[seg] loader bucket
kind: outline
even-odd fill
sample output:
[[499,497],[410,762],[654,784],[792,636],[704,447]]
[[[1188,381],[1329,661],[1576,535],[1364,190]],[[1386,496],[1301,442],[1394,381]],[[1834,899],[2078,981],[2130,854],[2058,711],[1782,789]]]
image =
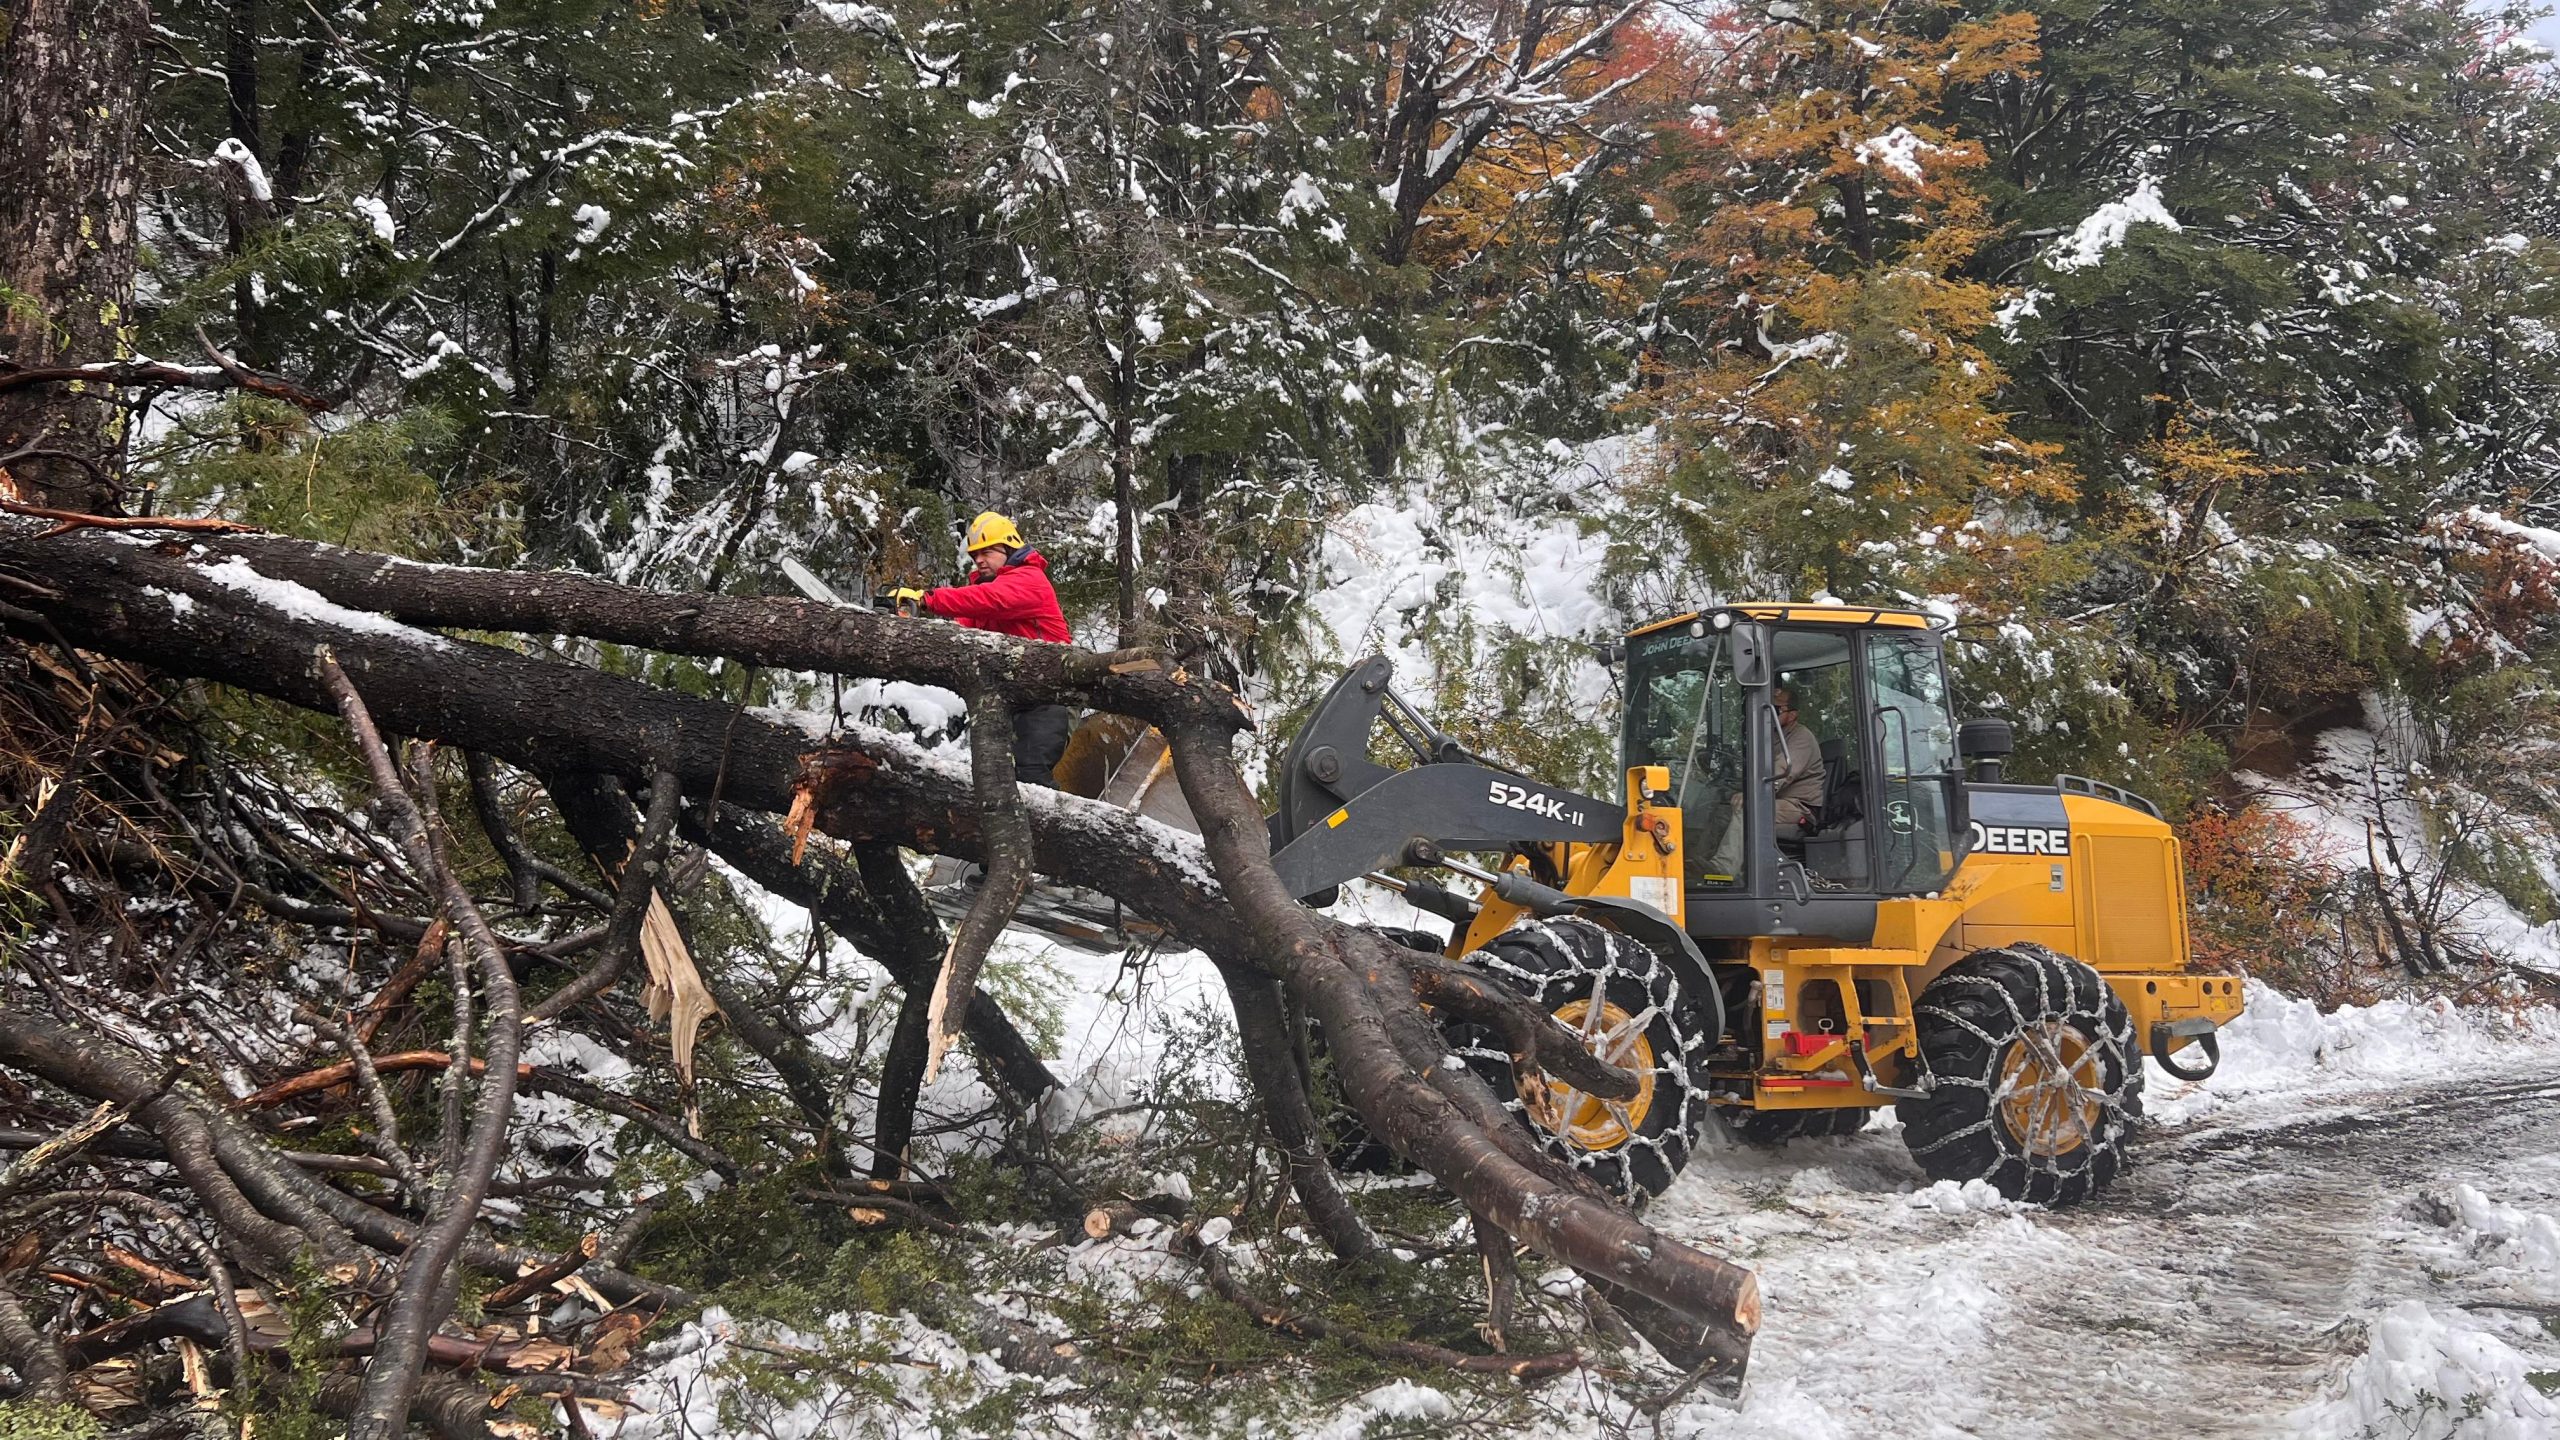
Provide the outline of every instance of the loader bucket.
[[1174,777],[1168,747],[1161,733],[1132,717],[1096,712],[1079,725],[1071,735],[1064,755],[1052,772],[1061,790],[1129,810],[1190,833],[1198,833],[1198,827]]
[[[1160,732],[1131,717],[1095,712],[1073,730],[1066,751],[1052,772],[1060,790],[1128,810],[1192,834],[1199,829],[1175,778],[1166,741]],[[1037,876],[1016,910],[1014,924],[1095,953],[1115,954],[1164,942],[1162,927],[1126,911],[1107,895]],[[975,899],[978,866],[948,857],[936,857],[921,886],[928,903],[950,923],[957,924]]]

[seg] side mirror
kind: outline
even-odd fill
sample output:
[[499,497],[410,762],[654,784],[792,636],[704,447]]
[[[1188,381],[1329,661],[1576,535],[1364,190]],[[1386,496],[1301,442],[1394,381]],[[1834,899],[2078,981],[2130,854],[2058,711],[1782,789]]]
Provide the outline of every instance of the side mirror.
[[1765,626],[1755,622],[1742,622],[1734,625],[1729,633],[1736,684],[1748,688],[1764,686],[1772,680],[1769,639]]

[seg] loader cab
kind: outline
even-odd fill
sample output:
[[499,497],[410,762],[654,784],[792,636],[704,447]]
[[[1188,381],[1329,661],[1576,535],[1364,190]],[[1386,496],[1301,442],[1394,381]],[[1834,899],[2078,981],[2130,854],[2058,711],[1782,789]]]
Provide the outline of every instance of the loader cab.
[[1872,935],[1878,899],[1940,891],[1959,865],[1970,828],[1943,655],[1944,628],[1919,613],[1826,606],[1743,605],[1701,612],[1639,630],[1628,639],[1624,764],[1666,766],[1682,820],[1689,928],[1699,936],[1820,935],[1860,944]]

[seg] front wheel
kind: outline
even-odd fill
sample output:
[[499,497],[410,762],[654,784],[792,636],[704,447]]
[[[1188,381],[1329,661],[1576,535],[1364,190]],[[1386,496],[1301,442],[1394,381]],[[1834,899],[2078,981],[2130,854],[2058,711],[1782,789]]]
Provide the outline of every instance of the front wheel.
[[2127,1163],[2125,1147],[2140,1104],[2141,1066],[2129,1013],[2112,988],[2092,967],[2039,945],[2023,943],[1969,954],[1929,984],[1917,1002],[1917,1038],[1934,1087],[1926,1100],[1901,1102],[1905,1142],[1920,1167],[1936,1180],[1985,1180],[2010,1199],[2057,1206],[2083,1201],[2109,1184]]
[[1459,1053],[1554,1154],[1633,1206],[1666,1189],[1687,1162],[1708,1112],[1706,1056],[1717,1042],[1670,965],[1652,947],[1584,919],[1559,919],[1525,924],[1496,937],[1467,960],[1505,982],[1574,1033],[1600,1058],[1637,1073],[1639,1092],[1626,1101],[1592,1097],[1549,1077],[1535,1107],[1522,1100],[1506,1052],[1480,1039],[1459,1045]]

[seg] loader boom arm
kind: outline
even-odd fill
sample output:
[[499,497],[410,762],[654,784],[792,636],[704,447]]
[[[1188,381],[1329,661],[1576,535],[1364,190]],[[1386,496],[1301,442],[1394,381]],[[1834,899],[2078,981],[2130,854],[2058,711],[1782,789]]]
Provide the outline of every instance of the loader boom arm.
[[[1391,689],[1392,662],[1378,655],[1360,663],[1338,680],[1293,739],[1282,761],[1277,808],[1269,821],[1276,870],[1293,895],[1305,898],[1375,869],[1406,864],[1415,840],[1448,851],[1494,850],[1527,843],[1607,844],[1619,840],[1626,819],[1622,805],[1544,785],[1487,763],[1438,730]],[[1370,759],[1370,737],[1382,721],[1418,762],[1410,769],[1392,769]]]

